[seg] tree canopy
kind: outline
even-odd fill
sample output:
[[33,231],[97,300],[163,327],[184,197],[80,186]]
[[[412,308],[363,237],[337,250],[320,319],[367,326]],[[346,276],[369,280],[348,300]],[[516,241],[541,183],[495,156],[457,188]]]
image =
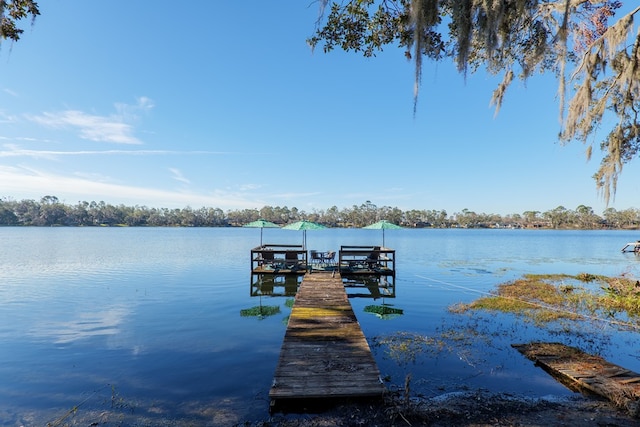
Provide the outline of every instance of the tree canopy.
[[397,207],[385,206],[380,207],[369,201],[362,204],[339,209],[336,205],[326,209],[315,209],[309,213],[295,207],[279,206],[264,206],[260,208],[224,211],[215,207],[158,208],[154,207],[115,205],[101,201],[81,201],[74,205],[63,203],[55,196],[47,195],[38,200],[27,199],[18,201],[0,198],[0,226],[95,226],[216,227],[239,226],[261,219],[283,225],[303,220],[317,222],[330,227],[361,228],[383,219],[405,227],[462,228],[539,228],[574,229],[640,229],[640,209],[632,208],[620,211],[608,207],[600,217],[589,206],[580,205],[574,210],[560,206],[545,212],[529,210],[521,214],[515,213],[504,215],[492,213],[480,213],[467,209],[449,215],[445,210],[425,209],[413,209],[404,211]]
[[596,186],[608,203],[615,194],[618,179],[624,164],[636,158],[640,144],[640,126],[638,122],[640,81],[640,33],[634,33],[633,19],[640,11],[639,5],[610,25],[610,21],[624,4],[617,0],[347,0],[341,2],[320,0],[321,10],[315,33],[308,41],[312,48],[321,46],[326,53],[336,48],[373,56],[387,45],[396,44],[408,59],[415,61],[414,113],[417,100],[424,59],[433,60],[452,59],[463,75],[483,69],[490,73],[502,76],[502,81],[494,90],[492,101],[498,111],[508,88],[515,78],[526,80],[537,73],[552,73],[558,78],[561,127],[558,137],[561,142],[579,141],[587,144],[587,157],[591,158],[595,136],[604,127],[608,133],[599,143],[603,156],[599,169],[594,175]]
[[30,18],[32,23],[40,13],[37,2],[32,0],[0,0],[0,42],[8,39],[17,42],[24,31],[20,26],[22,20]]
[[[340,0],[320,0],[321,13],[315,33],[308,41],[312,47],[322,46],[325,52],[338,48],[373,56],[387,45],[394,43],[403,50],[406,57],[415,62],[415,101],[417,101],[424,59],[431,60],[452,59],[462,75],[482,69],[493,74],[502,75],[502,80],[493,93],[492,102],[498,111],[509,86],[515,78],[526,80],[536,73],[552,73],[558,78],[561,126],[558,138],[563,144],[575,140],[586,143],[588,158],[592,155],[594,142],[603,128],[606,134],[598,144],[604,158],[593,178],[607,203],[615,193],[618,179],[624,165],[637,157],[640,146],[640,125],[637,120],[640,109],[640,33],[634,33],[634,17],[640,13],[640,5],[612,21],[623,4],[618,0]],[[36,0],[0,0],[0,42],[7,40],[18,41],[24,31],[21,27],[25,20],[33,22],[40,13]]]

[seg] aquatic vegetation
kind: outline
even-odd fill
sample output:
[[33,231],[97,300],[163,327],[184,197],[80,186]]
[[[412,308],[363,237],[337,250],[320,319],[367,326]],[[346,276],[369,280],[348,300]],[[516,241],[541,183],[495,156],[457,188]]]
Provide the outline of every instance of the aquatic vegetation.
[[609,311],[614,313],[621,312],[626,313],[628,317],[635,318],[640,317],[640,282],[624,278],[617,277],[607,280],[605,288],[603,287],[604,294],[598,296],[599,303]]
[[372,347],[376,348],[383,347],[388,357],[400,362],[415,362],[418,356],[427,353],[431,354],[440,352],[445,345],[445,341],[419,334],[407,332],[397,332],[391,335],[379,336],[373,338]]
[[[114,384],[106,384],[101,387],[88,394],[84,399],[69,409],[62,415],[46,423],[46,427],[59,427],[85,424],[83,425],[96,426],[102,424],[107,424],[106,420],[111,420],[122,426],[121,422],[124,418],[124,414],[133,414],[135,409],[135,405],[121,396]],[[104,392],[110,390],[110,396],[106,396]]]
[[460,328],[454,327],[441,330],[436,336],[428,336],[411,332],[399,331],[386,335],[373,337],[372,348],[381,348],[389,358],[401,364],[414,363],[421,357],[437,357],[443,352],[454,354],[461,360],[470,366],[477,365],[473,351],[473,347],[476,342],[485,338],[472,327]]
[[[456,304],[448,309],[454,313],[462,313],[471,310],[484,310],[515,314],[541,326],[551,322],[562,320],[581,320],[606,321],[624,326],[640,326],[640,282],[624,277],[611,277],[581,273],[575,276],[563,274],[535,275],[530,274],[516,280],[499,285],[496,291],[467,304]],[[593,283],[600,286],[586,286]]]

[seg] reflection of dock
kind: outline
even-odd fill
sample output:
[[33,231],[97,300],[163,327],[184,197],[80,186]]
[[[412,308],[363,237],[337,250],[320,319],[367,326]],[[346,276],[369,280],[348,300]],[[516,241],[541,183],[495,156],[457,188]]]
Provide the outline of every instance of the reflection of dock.
[[389,298],[395,298],[396,294],[395,280],[395,276],[372,275],[345,275],[343,278],[343,284],[346,289],[349,298],[358,297],[371,298],[375,299],[388,297]]
[[288,403],[322,399],[341,398],[362,398],[381,397],[384,390],[376,363],[347,297],[340,274],[324,272],[305,275],[299,289],[291,312],[270,394],[272,407]]
[[295,296],[301,281],[302,276],[296,275],[256,274],[252,274],[250,293],[251,297],[258,296]]

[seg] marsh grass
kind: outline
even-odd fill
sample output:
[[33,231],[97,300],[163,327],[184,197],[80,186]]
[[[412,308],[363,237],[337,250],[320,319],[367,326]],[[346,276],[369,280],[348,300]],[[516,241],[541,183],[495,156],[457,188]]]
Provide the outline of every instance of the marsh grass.
[[604,294],[599,296],[599,304],[604,307],[611,313],[623,312],[630,318],[636,318],[640,317],[640,282],[631,280],[624,278],[613,278],[608,280],[603,288]]
[[[460,303],[448,308],[455,315],[444,319],[442,325],[429,335],[402,331],[374,337],[371,344],[373,349],[383,352],[385,357],[395,361],[400,366],[423,362],[428,359],[453,356],[472,368],[475,376],[502,369],[503,363],[498,355],[505,344],[526,337],[563,337],[568,342],[573,343],[596,354],[602,351],[611,338],[610,332],[614,329],[637,331],[640,327],[640,283],[626,277],[610,277],[583,273],[576,275],[557,274],[537,275],[525,275],[518,279],[498,285],[496,289],[469,303]],[[602,328],[604,322],[613,327]],[[517,321],[508,321],[509,316]]]
[[540,327],[551,322],[563,320],[606,320],[636,328],[640,325],[640,282],[624,277],[611,277],[581,273],[575,276],[562,274],[546,275],[525,275],[519,279],[499,285],[495,292],[467,304],[457,304],[449,308],[451,312],[462,313],[472,310],[496,311],[513,314],[533,322]]
[[387,356],[401,363],[415,362],[417,357],[426,353],[432,354],[436,354],[441,351],[446,346],[446,342],[443,340],[419,334],[407,332],[399,332],[385,336],[378,336],[373,338],[372,347],[377,348],[384,348]]
[[430,357],[437,357],[443,353],[455,354],[459,360],[474,368],[478,363],[477,356],[473,350],[478,342],[485,342],[489,339],[487,335],[479,332],[477,327],[456,325],[455,327],[448,327],[440,330],[432,336],[403,331],[399,331],[391,334],[373,337],[371,346],[375,348],[382,349],[387,357],[393,360],[400,365],[415,363],[419,358]]
[[[133,414],[136,407],[132,402],[127,400],[120,395],[116,386],[112,384],[105,384],[105,385],[90,393],[80,402],[70,408],[60,416],[52,421],[46,422],[45,427],[66,427],[80,425],[98,426],[112,422],[116,425],[128,425],[121,422],[126,414]],[[105,395],[104,391],[110,391],[110,395]],[[85,408],[85,406],[92,406],[92,408]]]

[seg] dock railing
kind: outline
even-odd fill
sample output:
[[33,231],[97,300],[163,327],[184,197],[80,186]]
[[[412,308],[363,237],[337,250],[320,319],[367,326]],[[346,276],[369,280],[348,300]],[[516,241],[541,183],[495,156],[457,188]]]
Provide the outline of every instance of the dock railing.
[[307,251],[300,245],[265,244],[251,249],[251,271],[255,274],[265,273],[282,274],[290,273],[299,274],[305,274],[307,267]]
[[395,250],[379,246],[346,246],[344,245],[340,247],[338,264],[341,274],[370,274],[395,275]]
[[621,251],[624,252],[633,252],[637,254],[640,253],[640,241],[636,241],[636,242],[627,243],[622,249]]

